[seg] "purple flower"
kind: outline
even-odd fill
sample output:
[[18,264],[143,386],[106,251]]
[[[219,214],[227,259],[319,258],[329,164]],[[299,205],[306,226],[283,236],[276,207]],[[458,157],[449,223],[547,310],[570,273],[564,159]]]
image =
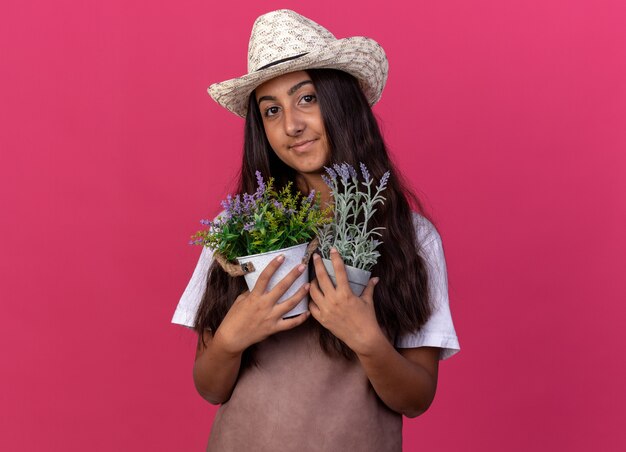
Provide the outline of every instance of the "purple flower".
[[228,219],[232,217],[233,213],[233,204],[232,197],[229,193],[226,200],[221,201],[221,205],[225,211],[222,215],[223,219]]
[[[327,176],[322,174],[321,177],[325,184],[331,188],[333,187],[333,182]],[[328,167],[327,170],[328,172]]]
[[343,183],[346,184],[350,178],[350,174],[348,169],[348,165],[344,163],[340,164],[336,164],[332,166],[336,172],[341,178]]
[[366,183],[370,181],[370,175],[366,166],[361,162],[359,163],[361,171],[361,172]]
[[[336,180],[337,179],[337,175],[333,169],[329,167],[324,167],[326,171],[332,180]],[[330,185],[332,184],[327,184]]]
[[258,188],[254,196],[258,199],[262,197],[266,189],[266,186],[264,182],[263,177],[260,171],[256,170],[258,171],[255,172],[257,181]]
[[206,219],[202,219],[201,221],[200,219],[200,222],[202,225],[210,227],[212,223],[211,222],[211,221]]
[[254,222],[250,222],[250,223],[245,224],[243,228],[244,230],[249,232],[249,231],[253,230],[255,225]]
[[[316,193],[314,189],[313,190],[312,189],[306,199],[307,203],[310,204],[314,201],[315,195]],[[323,178],[326,176],[322,176]]]
[[381,190],[384,189],[388,181],[390,174],[390,172],[388,171],[384,173],[380,181],[380,183],[379,185]]
[[243,209],[243,205],[240,194],[237,194],[235,200],[235,212],[239,215],[241,214]]
[[352,179],[357,179],[357,174],[356,170],[351,166],[352,165],[346,164],[350,175]]
[[251,195],[247,193],[243,195],[243,208],[244,212],[249,213],[251,213],[256,205],[255,199],[254,195]]
[[284,207],[281,203],[276,200],[274,200],[273,203],[274,206],[277,210],[285,212],[284,211]]

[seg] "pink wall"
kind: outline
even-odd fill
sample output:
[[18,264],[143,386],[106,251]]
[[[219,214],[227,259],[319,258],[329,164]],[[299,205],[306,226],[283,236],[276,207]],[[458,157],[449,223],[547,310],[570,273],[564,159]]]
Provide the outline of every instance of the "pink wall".
[[1,349],[0,451],[183,451],[203,450],[215,410],[195,394],[191,376],[195,337],[189,332],[168,322],[200,252],[186,244],[199,219],[214,214],[238,163],[242,122],[213,103],[204,90],[208,84],[244,73],[247,39],[255,16],[286,5],[324,24],[340,37],[363,33],[377,39],[387,51],[391,66],[389,82],[377,112],[397,161],[424,196],[443,237],[449,265],[451,305],[464,351],[442,365],[438,396],[427,415],[405,422],[406,450],[468,451],[591,450],[613,451],[626,449],[624,335],[626,246],[626,11],[623,1],[491,1],[385,2],[344,1],[276,2],[208,2],[21,0],[0,5],[0,250]]

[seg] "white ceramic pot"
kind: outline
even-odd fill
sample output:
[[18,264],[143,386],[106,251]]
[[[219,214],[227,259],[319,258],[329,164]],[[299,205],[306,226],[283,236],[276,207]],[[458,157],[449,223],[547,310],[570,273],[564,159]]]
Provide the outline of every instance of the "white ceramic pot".
[[[253,289],[260,274],[274,258],[281,254],[284,254],[285,260],[273,275],[269,282],[267,290],[269,291],[295,267],[301,263],[307,249],[308,243],[306,243],[279,250],[241,257],[237,259],[240,264],[251,262],[256,270],[243,276],[250,291]],[[304,271],[278,301],[280,304],[293,295],[301,286],[309,281],[308,271]],[[308,295],[306,295],[298,304],[295,308],[288,312],[283,318],[292,317],[300,314],[308,310]]]
[[[347,265],[345,266],[349,284],[353,293],[358,296],[362,294],[371,276],[371,272]],[[337,284],[335,276],[335,272],[331,260],[323,258],[322,260],[327,272],[335,286]]]

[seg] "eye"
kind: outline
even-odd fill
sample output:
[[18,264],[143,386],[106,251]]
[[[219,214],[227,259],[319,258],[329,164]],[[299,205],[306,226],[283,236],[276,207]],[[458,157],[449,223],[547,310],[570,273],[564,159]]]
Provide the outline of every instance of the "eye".
[[315,94],[308,94],[301,97],[300,102],[306,104],[313,103],[315,102],[317,98]]
[[273,107],[269,107],[264,110],[264,116],[269,117],[273,116],[277,114],[279,110],[279,108],[275,106],[271,106]]

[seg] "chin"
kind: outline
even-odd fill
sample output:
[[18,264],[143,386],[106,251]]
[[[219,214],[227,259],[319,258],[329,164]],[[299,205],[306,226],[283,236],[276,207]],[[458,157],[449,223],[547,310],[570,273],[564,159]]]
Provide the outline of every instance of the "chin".
[[297,171],[304,174],[320,174],[324,172],[324,166],[326,165],[325,163],[321,164],[316,162],[316,163],[305,164],[301,165],[297,165],[293,168]]

